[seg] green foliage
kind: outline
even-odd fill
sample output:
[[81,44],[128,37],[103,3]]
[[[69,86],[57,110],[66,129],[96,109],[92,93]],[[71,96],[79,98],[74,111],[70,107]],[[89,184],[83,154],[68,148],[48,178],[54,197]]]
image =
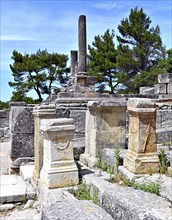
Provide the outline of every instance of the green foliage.
[[160,151],[160,173],[165,173],[167,171],[166,160],[165,149],[162,148]]
[[4,102],[0,100],[0,110],[7,109],[9,108],[9,102]]
[[141,73],[135,75],[133,80],[130,84],[131,87],[132,85],[132,90],[134,93],[138,93],[139,92],[139,88],[142,86],[153,86],[158,83],[158,75],[161,74],[165,73],[164,70],[164,69],[157,67],[153,67],[148,70],[150,71],[141,71]]
[[77,189],[71,188],[73,189],[69,189],[69,192],[74,195],[77,199],[82,200],[91,200],[96,204],[98,204],[98,192],[97,192],[93,190],[91,190],[90,186],[89,186],[84,183],[83,183],[79,185],[78,185]]
[[120,151],[119,147],[116,147],[115,150],[115,159],[116,165],[115,163],[116,171],[118,174],[118,168],[120,165]]
[[164,72],[168,73],[172,73],[172,49],[168,49],[170,50],[167,50],[167,55],[166,59],[161,60],[159,66],[159,67],[164,69]]
[[150,71],[151,67],[155,67],[158,65],[159,61],[165,58],[165,50],[162,45],[162,41],[160,35],[160,30],[159,26],[154,27],[150,27],[151,21],[149,17],[145,13],[141,7],[141,9],[135,8],[136,9],[131,9],[129,17],[122,20],[120,25],[118,25],[118,29],[121,36],[116,36],[119,43],[118,47],[117,66],[120,73],[121,81],[124,86],[126,91],[134,92],[138,91],[138,86],[141,85],[147,86],[150,80],[146,80],[140,76],[137,76],[134,83],[135,86],[133,88],[133,80],[137,73],[141,73],[143,76],[146,75],[148,79],[148,74],[152,78],[151,84],[154,83],[155,73],[154,71]]
[[95,36],[94,40],[92,44],[93,46],[88,45],[89,54],[88,57],[88,71],[90,75],[92,75],[97,76],[99,83],[99,90],[100,92],[104,92],[105,87],[107,84],[110,88],[110,92],[113,93],[115,88],[118,84],[118,82],[116,72],[116,57],[117,55],[114,42],[113,41],[115,34],[114,36],[114,31],[112,30],[111,34],[109,29],[103,34],[105,35],[101,35]]
[[10,68],[12,72],[12,76],[14,77],[14,81],[8,84],[15,89],[15,92],[20,92],[22,97],[31,90],[35,90],[38,96],[39,101],[43,101],[42,94],[48,94],[48,95],[52,93],[54,88],[58,88],[53,84],[58,82],[63,85],[66,83],[67,77],[67,72],[69,71],[66,67],[66,65],[68,58],[67,56],[63,54],[53,53],[51,54],[46,51],[48,50],[39,50],[34,54],[25,54],[23,55],[15,50],[14,50],[11,57],[13,61],[12,66],[10,63]]
[[135,182],[132,184],[132,186],[134,189],[138,189],[142,190],[146,192],[149,192],[154,194],[159,195],[160,191],[160,181],[157,181],[153,182],[144,182],[140,184],[139,184]]

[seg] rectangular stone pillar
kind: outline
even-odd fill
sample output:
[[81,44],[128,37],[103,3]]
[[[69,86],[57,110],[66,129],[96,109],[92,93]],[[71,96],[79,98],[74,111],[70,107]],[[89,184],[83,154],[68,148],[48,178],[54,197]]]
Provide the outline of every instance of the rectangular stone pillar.
[[81,155],[80,159],[83,163],[92,168],[95,168],[102,155],[102,149],[107,148],[116,149],[114,147],[125,148],[126,126],[126,112],[127,102],[117,102],[108,100],[110,101],[101,101],[103,102],[96,101],[92,101],[88,102],[88,109],[86,115],[86,119],[85,142],[86,146],[85,149],[85,153]]
[[156,144],[156,112],[155,105],[150,99],[138,98],[130,98],[128,101],[128,106],[127,106],[129,114],[129,143],[127,155],[124,159],[124,166],[130,171],[136,174],[154,173],[159,171],[159,161]]
[[41,120],[44,119],[56,118],[55,117],[56,113],[56,109],[54,104],[45,105],[41,104],[43,105],[38,105],[33,109],[34,121],[34,170],[32,178],[33,182],[36,186],[40,177],[40,172],[43,165],[43,138],[40,129]]
[[41,121],[41,130],[43,134],[44,140],[44,154],[43,165],[40,176],[41,181],[42,181],[46,184],[48,188],[53,188],[66,187],[70,186],[77,185],[79,181],[78,178],[78,170],[74,160],[72,142],[74,134],[75,127],[73,123],[73,119],[63,118],[58,119],[45,119]]

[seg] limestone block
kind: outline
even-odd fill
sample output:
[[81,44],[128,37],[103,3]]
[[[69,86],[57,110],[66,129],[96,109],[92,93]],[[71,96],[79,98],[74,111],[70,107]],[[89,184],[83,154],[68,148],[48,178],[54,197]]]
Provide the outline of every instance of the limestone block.
[[41,120],[44,119],[54,118],[56,114],[56,109],[54,104],[48,104],[50,105],[42,104],[41,105],[37,105],[33,110],[34,120],[34,155],[35,159],[34,164],[34,169],[32,181],[33,184],[37,184],[40,176],[40,171],[43,165],[43,139],[42,134],[40,130]]
[[171,82],[167,84],[167,94],[172,94],[172,82]]
[[10,125],[11,133],[19,134],[22,133],[26,134],[29,133],[34,133],[34,123],[32,111],[33,111],[33,106],[11,106],[10,111]]
[[76,165],[74,161],[73,153],[72,140],[74,135],[74,131],[75,127],[73,123],[73,119],[62,118],[60,119],[47,119],[49,120],[44,119],[41,121],[41,125],[40,130],[42,131],[44,139],[44,150],[43,167],[40,176],[42,181],[46,184],[48,188],[56,188],[69,186],[78,184],[78,171]]
[[158,83],[168,83],[172,82],[172,73],[167,73],[165,74],[159,74],[158,77]]
[[139,94],[146,95],[153,95],[154,93],[154,87],[140,87],[139,90]]
[[18,133],[20,134],[11,134],[11,149],[10,156],[11,158],[26,157],[33,157],[34,155],[34,134],[22,134]]
[[140,173],[159,172],[159,160],[157,152],[156,141],[156,119],[155,104],[149,99],[138,98],[136,99],[132,98],[128,100],[128,104],[127,108],[128,108],[130,120],[129,129],[129,143],[127,156],[124,160],[124,166],[129,170],[134,173]]
[[155,85],[154,86],[154,93],[157,94],[167,94],[167,85],[164,83],[160,83]]
[[88,102],[88,110],[86,114],[86,128],[85,135],[86,143],[85,153],[81,157],[81,161],[90,167],[95,167],[102,154],[102,150],[105,148],[109,148],[116,149],[114,147],[125,148],[126,115],[126,102],[115,102],[108,100],[110,101],[104,101],[100,102],[98,101]]

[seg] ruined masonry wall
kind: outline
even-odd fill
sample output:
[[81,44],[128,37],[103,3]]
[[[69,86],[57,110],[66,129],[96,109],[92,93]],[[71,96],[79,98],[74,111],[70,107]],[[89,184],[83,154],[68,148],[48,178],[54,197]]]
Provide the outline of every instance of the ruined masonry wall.
[[14,159],[22,157],[33,157],[34,155],[34,128],[33,113],[32,115],[34,105],[27,105],[26,103],[22,102],[17,102],[15,103],[10,103],[10,120],[9,118],[10,124],[10,131],[11,147],[10,156],[13,160]]
[[167,102],[169,103],[161,103],[157,104],[156,111],[156,127],[157,139],[157,143],[163,143],[172,141],[172,102]]
[[0,142],[7,141],[9,140],[9,109],[4,109],[6,110],[0,110]]

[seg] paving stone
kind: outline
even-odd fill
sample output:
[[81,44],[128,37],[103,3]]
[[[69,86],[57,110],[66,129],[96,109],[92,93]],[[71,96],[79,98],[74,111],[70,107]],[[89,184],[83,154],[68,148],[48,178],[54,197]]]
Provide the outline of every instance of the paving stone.
[[5,211],[13,209],[15,206],[14,204],[4,204],[0,206],[0,211]]
[[27,183],[23,180],[21,176],[13,175],[3,175],[1,176],[0,187],[0,203],[4,203],[17,202],[24,201],[27,199],[35,197],[36,193],[31,184]]
[[99,200],[100,202],[100,206],[114,218],[112,219],[119,220],[172,220],[172,213],[171,204],[169,200],[156,195],[139,190],[136,190],[131,187],[126,187],[107,181],[103,176],[99,176],[95,173],[96,174],[90,174],[83,177],[84,182],[92,188],[90,189],[95,189],[98,193]]
[[36,200],[28,200],[23,209],[28,209],[32,207],[35,201]]
[[35,165],[22,165],[24,166],[20,166],[20,175],[22,176],[23,180],[28,181],[26,180],[31,180],[33,174],[34,166]]
[[[17,210],[13,212],[8,216],[3,219],[4,220],[33,220],[36,215],[38,214],[37,210],[33,209],[28,209],[20,211]],[[38,219],[34,219],[36,220],[40,220],[39,217]]]

